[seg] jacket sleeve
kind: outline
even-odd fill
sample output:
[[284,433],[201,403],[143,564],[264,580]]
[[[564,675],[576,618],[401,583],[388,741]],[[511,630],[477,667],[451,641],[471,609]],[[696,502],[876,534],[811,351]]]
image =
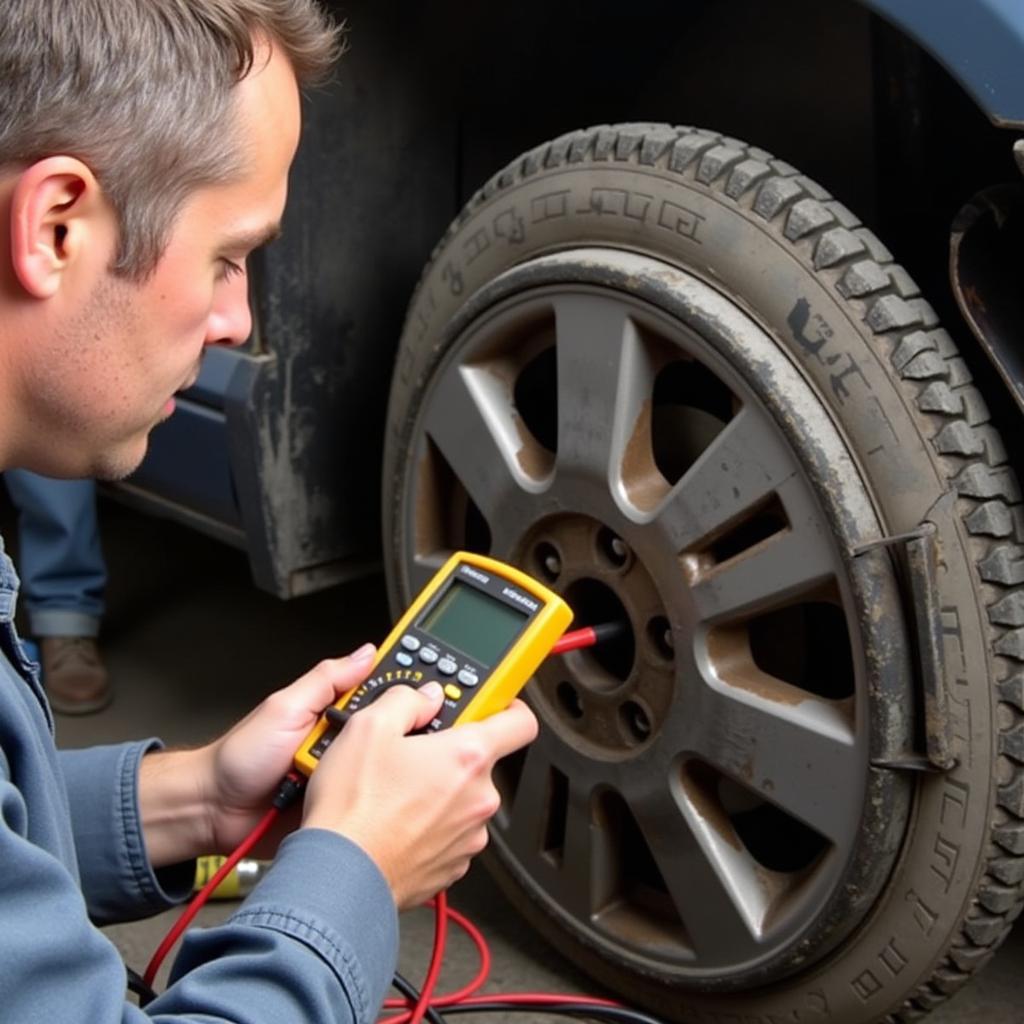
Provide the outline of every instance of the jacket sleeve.
[[272,867],[235,914],[221,927],[188,932],[173,969],[168,990],[147,1008],[158,1019],[201,1014],[203,1019],[249,1022],[346,1022],[374,1024],[396,966],[398,934],[397,915],[390,890],[375,864],[356,844],[326,830],[304,829],[289,836],[280,846]]
[[269,873],[227,923],[188,935],[173,969],[170,987],[144,1010],[125,1000],[125,968],[114,945],[91,923],[76,879],[60,860],[28,839],[26,805],[0,756],[0,861],[5,867],[0,893],[4,925],[0,932],[0,1004],[3,1018],[26,1024],[60,1024],[85,1021],[95,1024],[277,1024],[281,1021],[327,1024],[371,1024],[388,987],[397,955],[397,917],[389,889],[373,862],[354,844],[331,832],[304,829],[285,840]]
[[142,835],[138,801],[139,762],[145,754],[162,746],[157,740],[57,752],[69,800],[71,822],[82,889],[91,918],[100,925],[151,916],[188,897],[194,878],[194,861],[155,871],[148,860]]

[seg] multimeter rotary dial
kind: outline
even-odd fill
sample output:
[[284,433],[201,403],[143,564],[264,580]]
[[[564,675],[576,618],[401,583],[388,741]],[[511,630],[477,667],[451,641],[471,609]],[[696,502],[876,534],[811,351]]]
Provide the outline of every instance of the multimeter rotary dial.
[[388,687],[397,683],[401,683],[415,687],[422,685],[426,680],[424,672],[416,669],[396,669],[379,673],[363,682],[352,694],[346,706],[347,710],[353,712],[368,705]]

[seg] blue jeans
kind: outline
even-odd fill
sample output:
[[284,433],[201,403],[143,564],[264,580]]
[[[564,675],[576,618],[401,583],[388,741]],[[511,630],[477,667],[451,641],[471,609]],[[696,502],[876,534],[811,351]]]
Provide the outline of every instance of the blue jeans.
[[95,485],[92,480],[61,480],[46,478],[24,470],[9,470],[3,474],[9,494],[19,513],[19,571],[22,581],[22,593],[28,616],[28,632],[35,636],[96,636],[104,610],[103,597],[107,576],[97,525]]

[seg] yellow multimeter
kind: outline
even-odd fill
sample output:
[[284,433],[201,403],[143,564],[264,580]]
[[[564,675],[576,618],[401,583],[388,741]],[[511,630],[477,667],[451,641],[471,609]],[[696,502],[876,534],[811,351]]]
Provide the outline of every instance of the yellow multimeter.
[[436,679],[445,689],[444,705],[424,731],[437,731],[461,723],[479,720],[508,706],[547,655],[572,620],[572,610],[557,594],[516,568],[487,557],[467,552],[455,552],[416,598],[379,649],[369,678],[328,709],[295,754],[295,767],[308,777],[348,716],[368,704],[392,685],[403,684],[418,687]]

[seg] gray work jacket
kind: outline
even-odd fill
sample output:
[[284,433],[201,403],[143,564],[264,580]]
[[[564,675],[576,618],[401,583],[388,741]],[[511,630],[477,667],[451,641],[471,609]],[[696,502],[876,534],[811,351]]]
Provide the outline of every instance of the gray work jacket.
[[125,998],[125,970],[117,949],[95,925],[133,919],[160,911],[185,897],[192,883],[192,862],[155,872],[145,855],[137,804],[138,761],[160,744],[154,741],[58,752],[53,739],[53,721],[33,662],[28,660],[12,626],[18,581],[0,538],[0,1021],[16,1024],[106,1024],[116,1022],[232,1022],[286,1024],[372,1023],[391,981],[397,954],[397,915],[388,886],[372,861],[354,844],[331,831],[303,829],[283,841],[272,868],[224,925],[190,931],[174,964],[168,989],[143,1011]]

